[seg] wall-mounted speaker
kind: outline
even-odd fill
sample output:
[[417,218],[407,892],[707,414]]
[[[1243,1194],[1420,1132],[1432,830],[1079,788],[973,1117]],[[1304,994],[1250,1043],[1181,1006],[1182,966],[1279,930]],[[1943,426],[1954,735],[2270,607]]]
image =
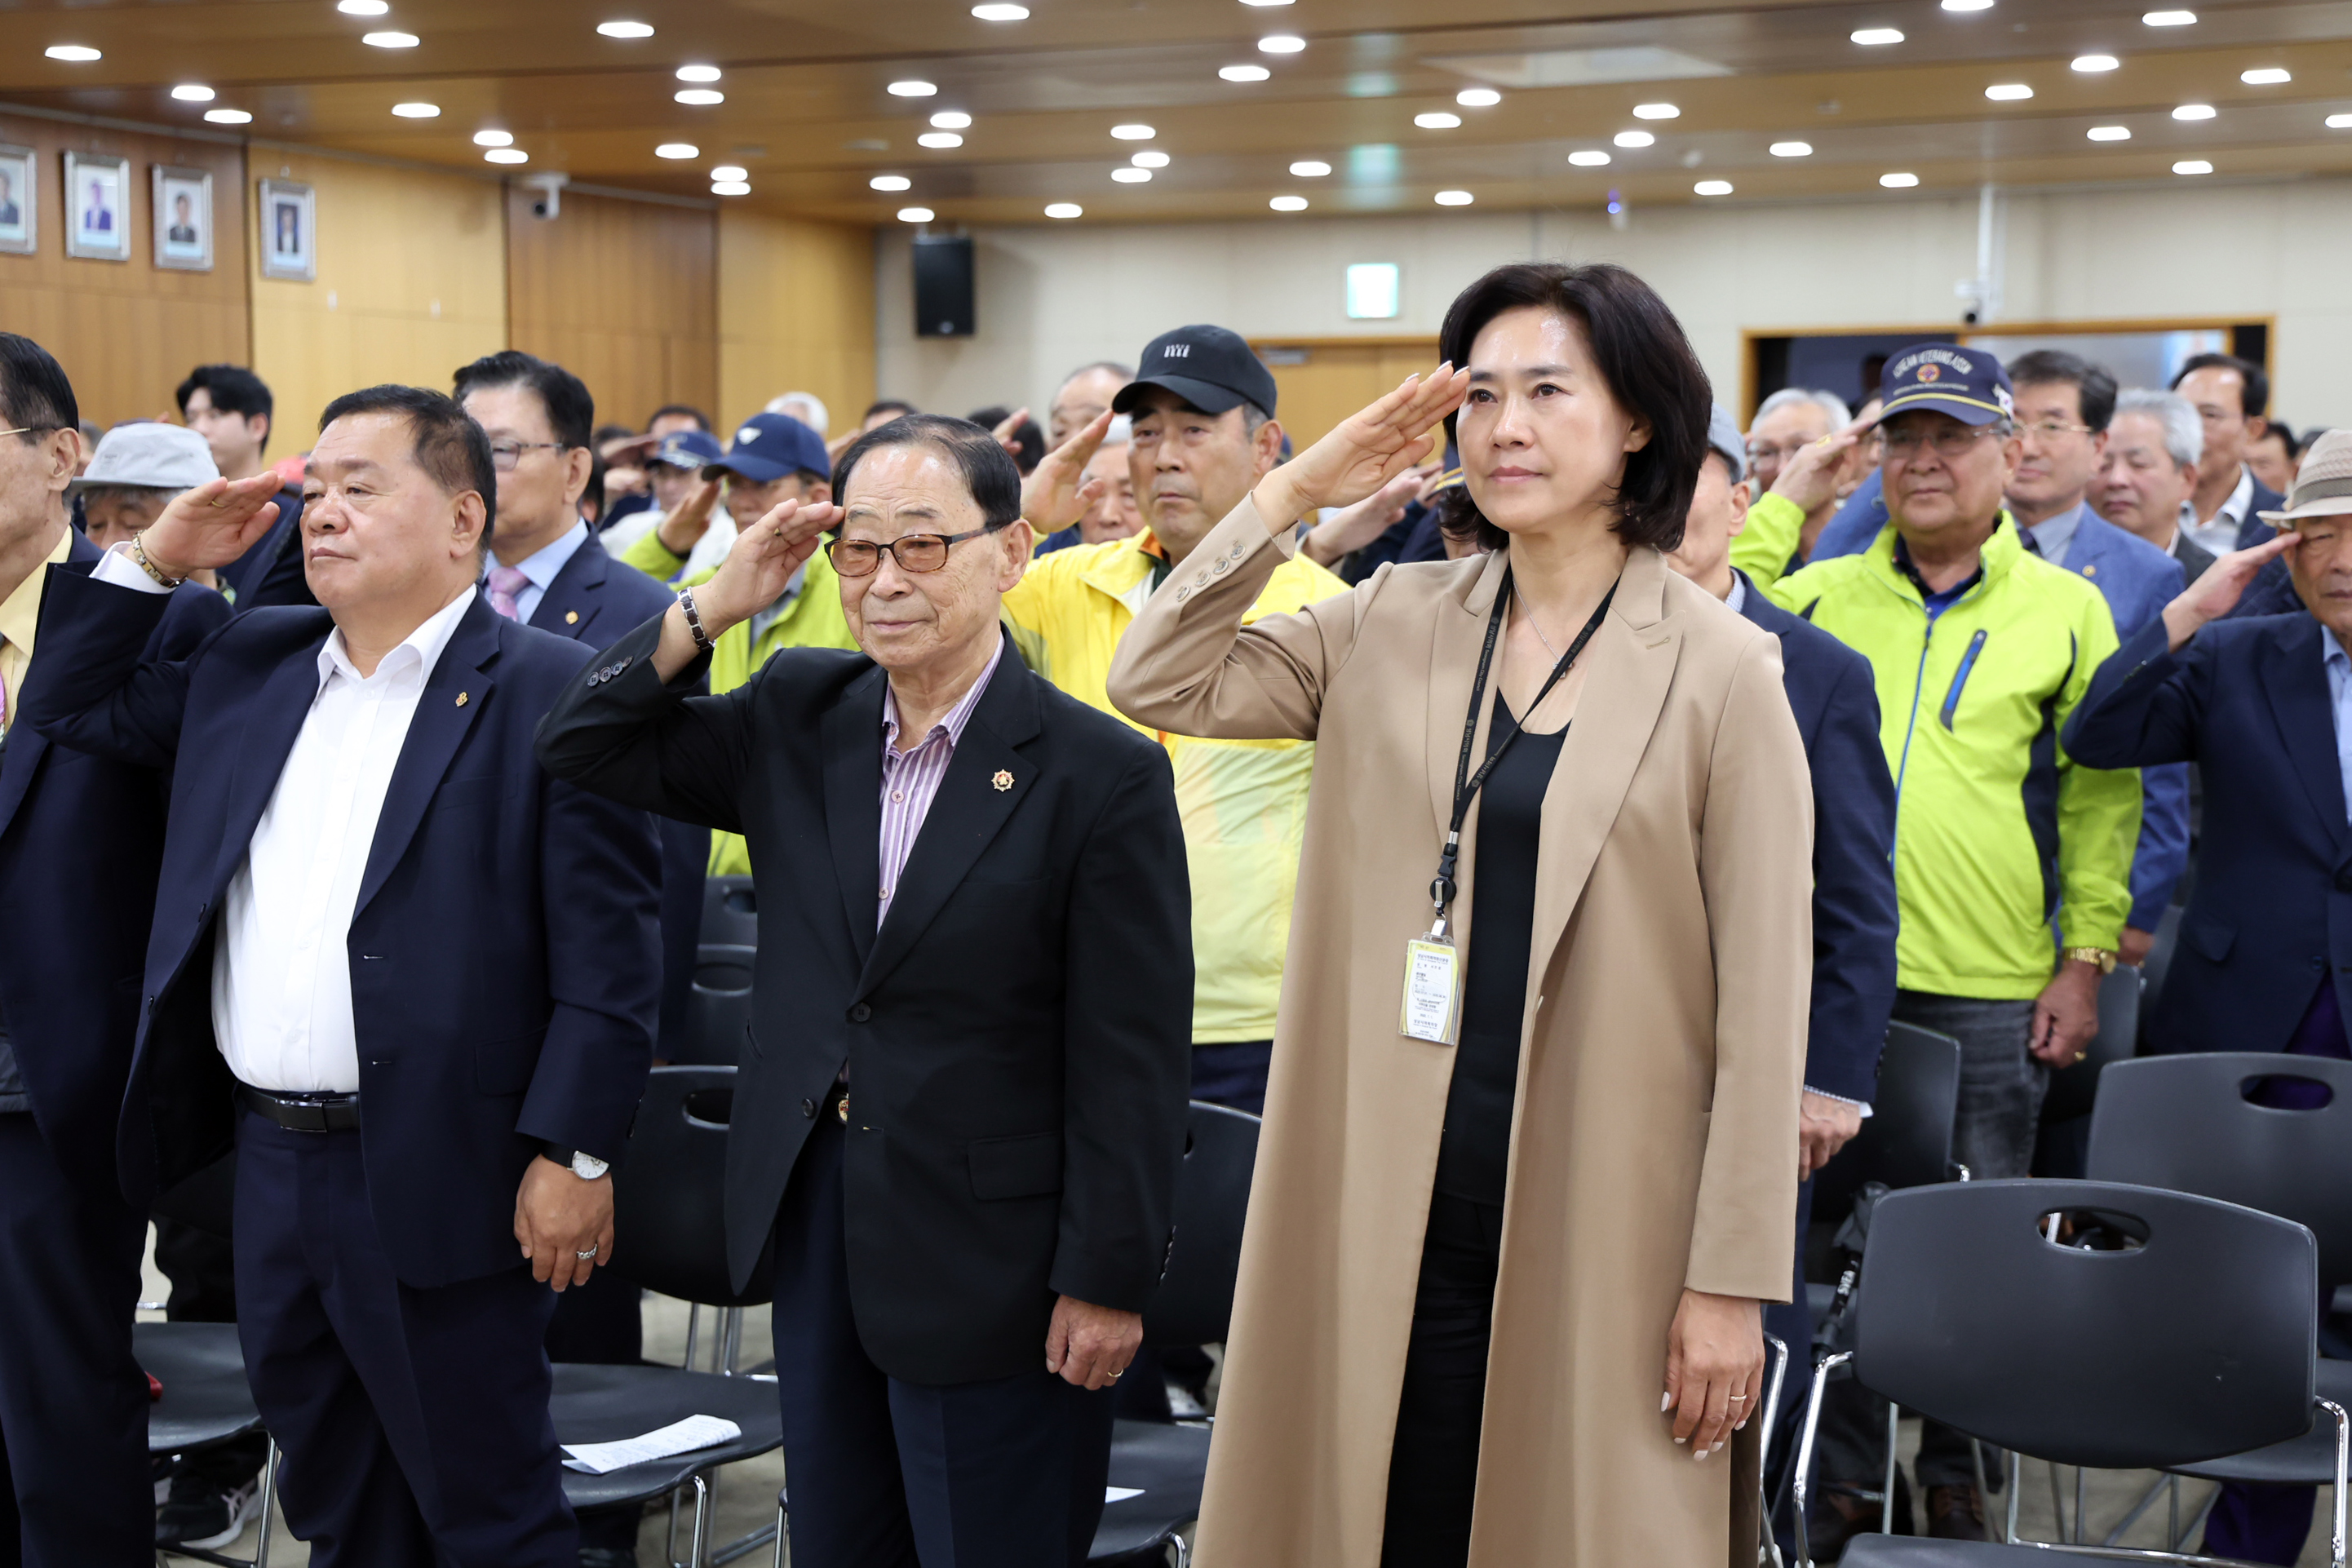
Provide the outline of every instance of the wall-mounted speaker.
[[914,313],[917,336],[924,338],[970,337],[976,333],[973,245],[969,237],[918,236],[913,238]]

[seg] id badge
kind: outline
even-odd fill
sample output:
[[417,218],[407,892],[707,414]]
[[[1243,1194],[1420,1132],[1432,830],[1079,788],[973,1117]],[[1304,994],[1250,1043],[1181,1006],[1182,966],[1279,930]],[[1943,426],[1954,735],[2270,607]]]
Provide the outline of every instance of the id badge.
[[1433,931],[1407,942],[1400,1032],[1403,1037],[1449,1046],[1457,1044],[1460,1009],[1460,967],[1458,949],[1450,939]]

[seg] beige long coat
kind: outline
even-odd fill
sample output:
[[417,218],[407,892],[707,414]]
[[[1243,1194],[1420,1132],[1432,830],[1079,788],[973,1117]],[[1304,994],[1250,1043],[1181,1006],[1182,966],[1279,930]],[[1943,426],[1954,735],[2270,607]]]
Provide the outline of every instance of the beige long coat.
[[[1782,688],[1779,642],[1637,547],[1586,660],[1589,677],[1543,806],[1534,936],[1470,1558],[1473,1568],[1754,1568],[1757,1427],[1706,1463],[1676,1445],[1659,1409],[1669,1326],[1683,1289],[1785,1300],[1791,1282],[1797,1128],[1811,970],[1811,795],[1806,759]],[[1454,1051],[1399,1035],[1405,942],[1424,930],[1476,659],[1507,557],[1385,568],[1351,593],[1241,629],[1242,615],[1286,551],[1245,502],[1183,563],[1122,640],[1108,692],[1138,721],[1183,734],[1314,739],[1318,746],[1267,1102],[1196,1557],[1203,1568],[1374,1568],[1380,1559],[1386,1477]],[[1475,811],[1465,838],[1456,925],[1475,942]]]

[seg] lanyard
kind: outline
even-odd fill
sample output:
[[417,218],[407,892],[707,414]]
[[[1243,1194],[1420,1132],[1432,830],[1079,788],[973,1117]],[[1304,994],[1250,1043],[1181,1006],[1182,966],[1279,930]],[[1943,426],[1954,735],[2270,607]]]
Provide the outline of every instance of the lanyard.
[[[1517,721],[1493,748],[1484,763],[1473,774],[1470,763],[1481,706],[1497,641],[1514,596],[1512,574],[1507,565],[1485,638],[1470,699],[1459,755],[1452,816],[1431,894],[1436,912],[1433,933],[1441,937],[1445,933],[1448,908],[1455,895],[1460,837],[1469,808],[1483,784],[1523,730]],[[1614,582],[1526,710],[1530,716],[1570,669],[1605,618],[1618,586]]]

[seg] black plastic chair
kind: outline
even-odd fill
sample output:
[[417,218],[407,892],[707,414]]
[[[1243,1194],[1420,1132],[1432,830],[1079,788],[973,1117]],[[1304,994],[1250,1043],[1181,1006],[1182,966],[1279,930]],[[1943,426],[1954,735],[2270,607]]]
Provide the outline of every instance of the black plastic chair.
[[1863,1121],[1861,1131],[1814,1177],[1813,1217],[1817,1221],[1842,1221],[1866,1182],[1879,1182],[1895,1190],[1952,1180],[1951,1150],[1958,1089],[1960,1047],[1956,1038],[1897,1021],[1888,1026],[1872,1115]]
[[756,952],[753,947],[707,942],[699,946],[688,996],[687,1023],[679,1047],[684,1054],[674,1059],[676,1065],[739,1066],[752,1016],[752,993]]
[[709,1473],[719,1467],[757,1457],[781,1447],[781,1411],[774,1384],[769,1382],[661,1367],[557,1363],[550,1411],[561,1442],[581,1444],[627,1439],[698,1414],[731,1420],[742,1429],[740,1437],[723,1444],[594,1476],[567,1468],[562,1472],[565,1494],[575,1512],[635,1509],[691,1487],[697,1500],[687,1568],[699,1568],[709,1558]]
[[2045,1128],[2092,1113],[2104,1069],[2134,1058],[2137,1051],[2144,984],[2143,971],[2120,964],[2102,979],[2098,994],[2099,1028],[2081,1061],[2052,1072],[2040,1119]]
[[[133,1327],[133,1353],[142,1368],[162,1385],[162,1394],[150,1407],[148,1443],[151,1456],[161,1457],[205,1450],[263,1429],[249,1387],[235,1324],[143,1322]],[[253,1562],[266,1562],[276,1490],[278,1452],[273,1444],[265,1465],[257,1558],[241,1559],[190,1545],[162,1549],[164,1555],[187,1557],[228,1568],[247,1568]]]
[[750,876],[712,876],[706,878],[699,941],[709,943],[757,947],[757,902]]
[[[1797,1479],[1804,1485],[1828,1378],[1845,1361],[1864,1388],[2000,1447],[2063,1464],[2099,1468],[2173,1468],[2291,1439],[2308,1430],[2317,1409],[2352,1443],[2352,1414],[2315,1398],[2312,1372],[2317,1321],[2316,1251],[2310,1233],[2293,1222],[2198,1195],[2110,1183],[2021,1180],[1957,1184],[1892,1194],[1877,1207],[1857,1289],[1855,1351],[1826,1357],[1815,1376],[1801,1435]],[[1851,1540],[1843,1561],[1853,1568],[1939,1568],[2037,1562],[2053,1545],[1920,1540],[1870,1533]],[[2338,1461],[2334,1561],[2342,1568],[2347,1485]],[[2151,1560],[2124,1548],[2056,1546],[2091,1555]],[[1801,1561],[1812,1563],[1802,1526],[1810,1499],[1797,1498]],[[2062,1246],[2052,1215],[2067,1215],[2077,1241]]]

